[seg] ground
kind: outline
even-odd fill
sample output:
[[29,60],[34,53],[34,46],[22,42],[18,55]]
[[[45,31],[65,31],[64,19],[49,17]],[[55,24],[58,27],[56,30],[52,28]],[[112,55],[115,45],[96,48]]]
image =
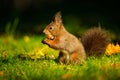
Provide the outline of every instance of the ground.
[[60,65],[57,60],[58,55],[59,51],[50,48],[46,45],[41,43],[41,42],[44,37],[43,35],[36,35],[28,36],[30,35],[21,36],[18,38],[9,35],[5,35],[0,37],[0,80],[116,80],[120,79],[120,56],[119,54],[108,56],[105,55],[105,54],[99,57],[88,57],[83,65]]

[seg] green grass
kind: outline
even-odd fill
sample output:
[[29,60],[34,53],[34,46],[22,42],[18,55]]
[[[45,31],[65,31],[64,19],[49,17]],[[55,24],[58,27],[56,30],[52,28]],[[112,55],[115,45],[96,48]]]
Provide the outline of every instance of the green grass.
[[109,56],[104,55],[100,57],[91,57],[87,58],[84,64],[80,65],[60,65],[57,61],[57,59],[59,51],[57,51],[48,47],[47,45],[41,43],[41,42],[44,37],[45,36],[40,35],[36,36],[35,35],[33,36],[25,36],[17,38],[13,38],[12,36],[4,36],[0,37],[0,80],[116,80],[120,79],[120,55],[114,55],[107,57]]

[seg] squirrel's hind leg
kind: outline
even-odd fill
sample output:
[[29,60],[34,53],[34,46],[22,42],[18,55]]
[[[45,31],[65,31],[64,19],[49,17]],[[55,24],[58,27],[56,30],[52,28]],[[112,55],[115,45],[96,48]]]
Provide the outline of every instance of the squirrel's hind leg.
[[81,54],[80,56],[80,53],[74,52],[70,55],[70,63],[73,64],[83,64],[85,60],[85,56],[84,58]]

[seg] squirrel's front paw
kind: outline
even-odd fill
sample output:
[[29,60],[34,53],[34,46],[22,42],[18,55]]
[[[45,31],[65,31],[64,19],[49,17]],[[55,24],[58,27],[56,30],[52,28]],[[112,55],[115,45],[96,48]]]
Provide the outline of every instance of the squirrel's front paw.
[[46,44],[50,44],[51,41],[50,40],[46,38],[47,39],[42,40],[42,43]]
[[42,40],[43,45],[44,44],[48,43],[47,42],[46,39]]

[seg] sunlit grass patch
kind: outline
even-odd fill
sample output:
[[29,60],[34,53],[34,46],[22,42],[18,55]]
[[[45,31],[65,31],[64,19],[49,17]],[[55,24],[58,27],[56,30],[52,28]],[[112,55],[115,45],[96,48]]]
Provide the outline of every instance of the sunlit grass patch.
[[92,80],[90,79],[99,80],[112,80],[119,79],[120,77],[120,54],[108,56],[104,55],[100,57],[88,57],[83,65],[60,65],[57,60],[59,51],[50,48],[46,45],[40,42],[43,40],[44,36],[40,35],[36,36],[37,35],[32,36],[28,35],[26,35],[19,38],[15,38],[10,36],[6,36],[0,37],[0,80],[41,80]]
[[3,38],[2,36],[0,44],[1,50],[1,54],[0,54],[2,58],[6,56],[10,57],[14,57],[19,56],[20,58],[24,57],[25,58],[29,58],[33,59],[42,58],[48,57],[55,58],[58,54],[57,55],[58,51],[55,50],[50,48],[46,45],[41,43],[42,38],[43,39],[40,35],[39,37],[37,36],[32,37],[28,36],[24,36],[19,39],[16,39],[12,37],[8,36],[7,36]]

